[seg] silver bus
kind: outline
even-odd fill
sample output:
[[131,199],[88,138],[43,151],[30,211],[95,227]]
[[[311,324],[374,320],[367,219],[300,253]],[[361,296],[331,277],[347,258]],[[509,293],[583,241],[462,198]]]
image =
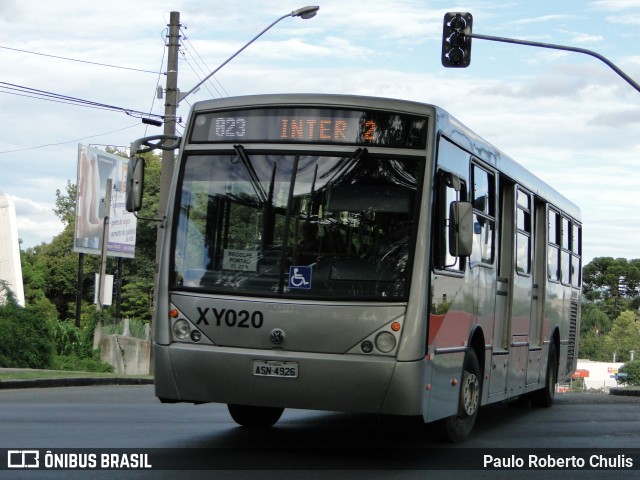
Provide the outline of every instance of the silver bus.
[[[557,382],[569,378],[576,368],[581,288],[581,224],[579,208],[438,106],[382,98],[330,95],[283,94],[224,98],[194,104],[179,149],[169,202],[159,272],[153,343],[156,396],[164,402],[225,402],[234,421],[248,427],[267,427],[276,423],[285,408],[359,412],[418,417],[425,422],[439,421],[450,441],[461,441],[470,434],[480,406],[515,398],[530,398],[535,405],[550,406]],[[143,163],[134,158],[130,161],[128,209],[139,209]]]

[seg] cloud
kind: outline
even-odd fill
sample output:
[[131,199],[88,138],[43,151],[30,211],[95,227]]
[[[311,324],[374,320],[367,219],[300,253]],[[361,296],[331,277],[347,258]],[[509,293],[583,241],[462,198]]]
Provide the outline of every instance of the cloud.
[[621,11],[629,9],[640,9],[640,0],[595,0],[591,2],[591,6],[596,9]]
[[628,109],[622,110],[616,109],[616,110],[605,112],[595,114],[586,124],[590,126],[604,126],[612,128],[627,128],[633,124],[640,124],[640,110],[636,109]]
[[511,22],[514,25],[519,25],[517,26],[543,23],[548,23],[548,22],[565,20],[574,18],[570,15],[552,14],[554,15],[547,15],[541,16],[522,19]]
[[60,220],[52,213],[53,205],[44,203],[36,202],[28,198],[14,195],[10,195],[15,205],[18,233],[18,237],[24,241],[20,248],[25,249],[39,244],[43,242],[49,242],[52,238],[63,230],[64,226]]

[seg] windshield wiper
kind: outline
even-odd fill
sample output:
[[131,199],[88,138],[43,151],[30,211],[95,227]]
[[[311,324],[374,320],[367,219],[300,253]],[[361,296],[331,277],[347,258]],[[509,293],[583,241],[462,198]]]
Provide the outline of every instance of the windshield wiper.
[[[351,157],[347,157],[341,162],[337,165],[337,169],[334,173],[330,180],[326,182],[327,186],[331,185],[335,180],[341,178],[345,172],[347,172],[352,169],[354,165],[362,159],[369,151],[365,148],[358,148]],[[332,172],[330,171],[323,176],[329,175]]]
[[243,165],[246,169],[248,173],[254,190],[257,196],[262,203],[266,203],[268,200],[267,195],[261,183],[250,159],[242,145],[234,145],[234,148],[238,156],[241,160]]

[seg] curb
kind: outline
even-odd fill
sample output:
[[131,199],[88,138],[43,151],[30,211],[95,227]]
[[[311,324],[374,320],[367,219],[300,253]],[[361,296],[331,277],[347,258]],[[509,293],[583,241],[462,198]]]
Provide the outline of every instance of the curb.
[[154,383],[153,379],[138,378],[116,377],[112,378],[106,377],[69,377],[67,378],[53,378],[31,379],[0,380],[0,390],[9,389],[38,388],[67,387],[77,387],[103,385],[149,385]]
[[609,393],[609,394],[613,395],[624,396],[640,396],[640,388],[621,388],[613,387],[615,388],[610,388]]

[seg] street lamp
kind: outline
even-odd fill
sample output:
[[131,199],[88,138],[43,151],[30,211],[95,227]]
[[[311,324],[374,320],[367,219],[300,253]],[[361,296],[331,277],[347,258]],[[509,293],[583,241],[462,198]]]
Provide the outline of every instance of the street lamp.
[[[293,11],[277,19],[247,43],[190,90],[182,95],[177,88],[177,82],[179,35],[179,12],[171,12],[168,47],[167,92],[167,99],[165,105],[165,114],[164,137],[168,139],[176,139],[176,113],[178,104],[193,92],[252,43],[280,21],[289,17],[299,17],[303,19],[308,19],[314,17],[319,9],[319,6],[306,6]],[[168,148],[163,148],[158,211],[161,218],[164,218],[167,206],[171,179],[173,175],[174,163],[174,153]],[[159,265],[161,254],[161,248],[164,232],[164,228],[159,228],[157,232],[156,255],[156,261]],[[136,156],[137,150],[132,147],[131,156]],[[155,311],[151,321],[155,323]],[[154,292],[154,305],[157,299]],[[157,145],[161,145],[163,140],[160,140]],[[148,147],[154,145],[146,143]],[[160,137],[153,137],[157,140]]]
[[198,83],[190,90],[184,94],[180,93],[178,103],[199,88],[204,83],[222,68],[256,40],[275,25],[282,20],[289,17],[299,17],[303,19],[308,19],[314,17],[320,8],[319,6],[306,6],[293,11],[277,19],[254,37],[225,61]]

